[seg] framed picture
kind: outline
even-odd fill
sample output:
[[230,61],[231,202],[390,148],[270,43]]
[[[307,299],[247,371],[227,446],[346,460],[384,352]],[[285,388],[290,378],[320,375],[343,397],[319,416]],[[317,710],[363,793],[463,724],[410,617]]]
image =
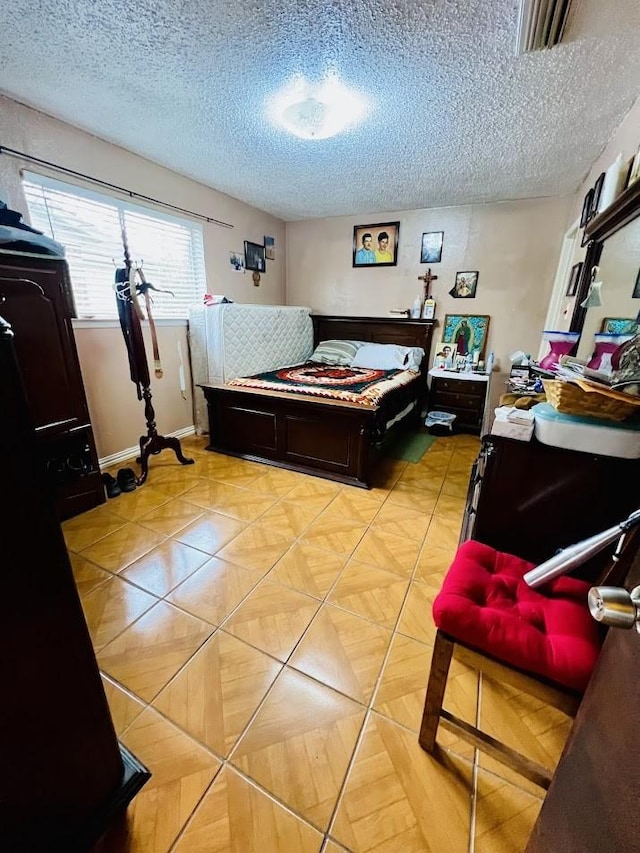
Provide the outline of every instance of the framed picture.
[[456,273],[455,283],[453,289],[448,293],[455,298],[475,298],[479,274],[478,271],[462,271]]
[[591,208],[591,214],[590,218],[593,218],[598,212],[603,187],[606,173],[602,172],[597,179],[593,189],[594,193]]
[[594,194],[594,190],[592,187],[585,196],[583,203],[579,227],[584,228],[589,221],[592,215],[592,207]]
[[457,354],[457,346],[453,343],[448,343],[443,341],[438,344],[435,351],[434,358],[433,367],[442,368],[449,360],[452,365],[455,364],[455,358]]
[[441,263],[444,231],[437,232],[426,232],[422,234],[421,252],[420,263]]
[[636,334],[639,328],[636,320],[629,318],[605,317],[602,321],[600,332],[604,333],[620,335],[629,334]]
[[583,262],[579,262],[572,266],[566,292],[566,297],[572,297],[576,295],[579,281],[583,265]]
[[275,260],[275,238],[268,236],[264,236],[265,257],[269,260]]
[[637,275],[632,295],[632,298],[640,298],[640,269]]
[[244,241],[245,261],[245,266],[247,270],[252,270],[260,272],[264,272],[266,268],[265,249],[264,245],[257,244],[249,241]]
[[233,251],[229,253],[230,255],[230,264],[235,271],[242,272],[244,273],[245,269],[245,260],[243,256],[240,252],[233,252]]
[[629,187],[637,181],[640,177],[640,147],[632,159],[627,178],[626,187]]
[[353,233],[353,267],[397,266],[397,258],[400,221],[368,225],[362,225],[354,226]]
[[483,358],[487,340],[490,316],[484,315],[446,314],[444,320],[442,340],[444,344],[455,344],[459,355],[466,355],[470,352],[479,351],[479,359]]

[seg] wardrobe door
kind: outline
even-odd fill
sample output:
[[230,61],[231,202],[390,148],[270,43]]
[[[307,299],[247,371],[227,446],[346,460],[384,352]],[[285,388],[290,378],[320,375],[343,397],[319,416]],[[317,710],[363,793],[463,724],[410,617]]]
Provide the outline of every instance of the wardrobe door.
[[14,331],[16,350],[32,418],[38,433],[42,435],[87,425],[89,418],[71,324],[73,306],[69,304],[69,295],[65,287],[66,266],[63,261],[40,261],[36,265],[15,266],[0,262],[0,298],[3,315]]

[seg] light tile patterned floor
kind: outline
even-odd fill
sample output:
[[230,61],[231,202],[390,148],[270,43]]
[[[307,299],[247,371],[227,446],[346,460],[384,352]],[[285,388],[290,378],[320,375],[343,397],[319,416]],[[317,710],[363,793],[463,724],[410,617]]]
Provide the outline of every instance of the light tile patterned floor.
[[[196,465],[182,468],[167,453],[152,461],[147,485],[64,524],[64,532],[118,736],[153,772],[152,780],[135,799],[124,818],[98,845],[99,853],[207,853],[422,853],[517,853],[524,850],[543,792],[445,731],[439,733],[440,754],[428,757],[416,742],[434,638],[430,607],[457,545],[469,471],[479,445],[473,437],[438,438],[418,464],[384,460],[373,489],[366,491],[204,451],[205,440],[194,437],[183,442]],[[454,663],[444,705],[547,764],[556,761],[569,729],[566,719],[540,703],[500,685],[482,683],[475,672]]]

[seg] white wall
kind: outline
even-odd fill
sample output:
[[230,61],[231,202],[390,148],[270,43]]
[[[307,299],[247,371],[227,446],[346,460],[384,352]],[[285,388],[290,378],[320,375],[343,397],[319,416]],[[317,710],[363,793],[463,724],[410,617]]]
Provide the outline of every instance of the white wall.
[[[603,254],[600,279],[604,281],[602,293],[603,305],[588,311],[578,353],[579,357],[589,357],[593,342],[593,334],[599,330],[602,317],[635,317],[640,309],[640,300],[634,300],[631,295],[638,271],[640,227],[636,221],[633,227],[629,226],[607,242]],[[573,199],[569,223],[579,220],[585,196],[600,174],[608,168],[621,153],[625,163],[637,152],[640,145],[640,97],[631,108],[594,164]],[[557,304],[557,313],[548,321],[551,329],[568,330],[575,307],[575,297],[565,297],[569,274],[568,268],[558,284],[561,294]],[[585,259],[586,248],[580,245],[583,232],[578,229],[569,266]]]
[[[287,222],[287,303],[311,305],[316,312],[342,315],[387,316],[390,308],[408,308],[423,286],[418,278],[428,266],[420,263],[421,234],[427,231],[444,231],[442,263],[430,265],[438,280],[432,285],[437,304],[436,317],[441,323],[446,313],[486,314],[490,316],[488,350],[493,350],[502,371],[509,369],[508,355],[519,348],[536,355],[572,198],[554,198],[421,210]],[[400,220],[398,266],[377,268],[352,268],[352,234],[354,225]],[[456,271],[479,270],[477,297],[473,299],[453,299],[447,292],[453,287]],[[501,393],[503,376],[493,375],[493,399]]]
[[607,169],[620,153],[625,161],[635,155],[640,145],[640,97],[638,97],[623,120],[613,134],[611,139],[600,156],[595,162],[577,193],[573,203],[572,218],[579,217],[582,207],[583,201],[588,189],[592,187],[600,174]]
[[[205,261],[209,292],[225,294],[236,302],[283,304],[285,300],[285,224],[281,220],[49,116],[0,95],[0,144],[162,200],[234,224],[233,230],[203,222]],[[76,331],[80,361],[99,453],[102,458],[134,445],[144,430],[143,406],[136,399],[134,386],[128,379],[126,349],[119,330],[104,328],[98,324],[93,328],[84,327]],[[164,379],[152,384],[159,431],[166,433],[192,425],[190,378],[187,374],[187,400],[183,399],[178,383],[177,342],[179,338],[185,357],[188,352],[185,326],[159,329],[161,355],[166,355],[168,370]],[[229,251],[243,252],[245,239],[262,244],[265,234],[275,238],[276,260],[268,263],[260,287],[254,287],[251,273],[237,274],[229,264]],[[0,154],[0,198],[27,217],[26,201],[22,192],[20,170],[23,165],[36,173],[44,170]],[[52,176],[66,180],[60,173],[51,172]]]

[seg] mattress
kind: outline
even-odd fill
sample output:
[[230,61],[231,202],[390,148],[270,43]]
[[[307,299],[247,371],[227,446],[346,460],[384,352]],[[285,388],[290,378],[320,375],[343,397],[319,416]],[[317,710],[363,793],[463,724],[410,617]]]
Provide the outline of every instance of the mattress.
[[308,307],[294,306],[250,305],[234,303],[227,303],[213,306],[192,306],[189,313],[189,337],[194,387],[194,415],[197,432],[208,432],[208,418],[204,395],[197,385],[224,383],[233,379],[307,361],[313,350],[313,327]]

